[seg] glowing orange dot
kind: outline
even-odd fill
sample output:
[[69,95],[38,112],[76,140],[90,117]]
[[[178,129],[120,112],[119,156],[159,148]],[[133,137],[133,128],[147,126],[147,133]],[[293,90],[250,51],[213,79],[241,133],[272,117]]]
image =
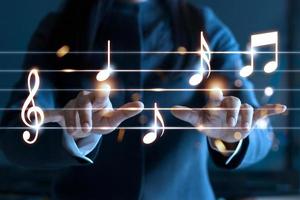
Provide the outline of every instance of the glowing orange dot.
[[142,124],[146,124],[148,120],[147,116],[145,115],[141,115],[139,118],[139,122]]
[[220,140],[216,140],[215,139],[214,144],[218,150],[219,151],[222,153],[226,153],[227,150],[225,144]]
[[132,101],[139,101],[141,98],[140,94],[138,93],[133,93],[131,96]]
[[240,140],[242,139],[242,134],[241,133],[237,131],[237,132],[234,133],[234,138],[239,141]]
[[57,53],[56,53],[59,58],[61,58],[68,54],[70,51],[70,47],[66,45],[63,46],[59,49],[58,49]]
[[184,47],[178,47],[177,51],[182,55],[184,55],[187,51],[188,50]]
[[234,85],[239,88],[243,86],[243,82],[239,79],[237,79],[236,81],[235,79]]
[[123,141],[125,134],[125,129],[120,129],[117,137],[117,140],[119,143]]

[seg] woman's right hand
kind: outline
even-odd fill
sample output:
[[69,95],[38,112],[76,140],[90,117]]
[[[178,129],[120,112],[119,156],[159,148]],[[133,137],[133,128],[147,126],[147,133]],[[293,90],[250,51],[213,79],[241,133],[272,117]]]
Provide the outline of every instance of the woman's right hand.
[[105,90],[101,90],[92,92],[88,91],[83,91],[78,94],[76,98],[70,100],[62,110],[50,110],[44,112],[45,116],[45,123],[55,122],[61,125],[61,127],[66,128],[67,132],[71,135],[76,139],[84,138],[88,136],[92,133],[99,134],[108,134],[112,132],[124,121],[138,114],[143,110],[144,106],[142,102],[138,101],[128,103],[124,105],[118,109],[114,109],[109,98],[109,89]]

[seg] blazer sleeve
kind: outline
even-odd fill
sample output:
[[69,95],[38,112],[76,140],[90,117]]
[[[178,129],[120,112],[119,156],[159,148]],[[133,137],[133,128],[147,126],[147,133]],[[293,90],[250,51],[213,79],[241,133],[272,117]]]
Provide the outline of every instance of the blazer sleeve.
[[[211,79],[221,80],[226,88],[241,89],[233,92],[223,93],[227,96],[235,96],[240,98],[243,103],[247,103],[251,105],[255,108],[259,107],[259,104],[252,89],[253,89],[252,83],[248,80],[239,76],[239,72],[243,65],[241,55],[237,53],[237,54],[212,54],[211,67],[215,70],[221,70],[217,73],[213,72]],[[244,139],[242,146],[234,158],[227,165],[225,164],[228,158],[220,153],[214,150],[208,144],[209,151],[214,162],[220,167],[232,169],[247,166],[259,161],[265,157],[270,149],[271,148],[273,135],[270,124],[267,128],[261,129],[256,128],[252,130],[248,137]],[[230,31],[215,15],[209,8],[200,8],[202,17],[203,15],[204,30],[205,36],[209,44],[212,51],[239,51],[239,46],[233,35]],[[239,82],[239,87],[235,86],[235,81]]]
[[[24,130],[29,128],[25,127],[21,119],[21,109],[24,102],[28,96],[27,81],[28,71],[32,68],[47,69],[47,66],[51,66],[51,61],[48,54],[42,54],[28,53],[25,58],[24,64],[22,68],[23,72],[20,79],[17,83],[12,91],[11,97],[7,106],[10,109],[4,112],[3,118],[1,122],[1,127],[8,127],[0,135],[0,146],[7,159],[18,166],[32,168],[60,168],[74,165],[89,164],[86,160],[74,156],[67,150],[63,144],[63,130],[59,129],[59,125],[55,123],[47,124],[47,127],[51,127],[54,129],[46,129],[40,130],[39,138],[36,143],[30,145],[24,142],[22,136]],[[51,41],[50,36],[49,36],[57,18],[57,14],[49,14],[40,24],[38,28],[33,35],[29,45],[28,52],[40,52],[49,50],[48,46]],[[51,89],[55,88],[53,73],[46,73],[40,72],[40,88],[46,89],[48,90],[38,91],[34,99],[36,104],[42,108],[56,108],[56,93]],[[100,143],[99,141],[98,146],[87,156],[92,160],[94,159],[98,150]]]

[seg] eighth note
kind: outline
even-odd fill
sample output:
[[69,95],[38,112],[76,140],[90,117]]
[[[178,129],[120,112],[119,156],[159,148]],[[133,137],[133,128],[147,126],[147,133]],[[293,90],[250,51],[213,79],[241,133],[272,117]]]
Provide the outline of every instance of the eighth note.
[[[163,118],[158,109],[157,103],[155,103],[154,106],[154,123],[152,129],[152,131],[144,135],[143,140],[144,143],[146,144],[150,144],[154,142],[157,139],[158,135],[161,137],[164,133],[164,130],[165,126]],[[159,129],[161,129],[161,133],[159,134],[158,131],[159,127],[158,126],[158,120],[160,123],[162,128]]]
[[271,73],[275,71],[277,69],[278,65],[278,32],[267,32],[269,33],[256,34],[251,36],[251,49],[250,51],[251,61],[250,65],[244,66],[240,71],[240,76],[244,77],[248,77],[249,76],[253,73],[254,69],[254,58],[255,52],[254,48],[268,45],[274,45],[275,48],[274,53],[275,59],[267,63],[264,67],[264,71],[267,73]]
[[[28,86],[29,94],[28,98],[25,101],[22,108],[21,115],[22,120],[25,125],[35,130],[34,138],[30,141],[31,133],[28,131],[24,131],[23,134],[23,139],[26,143],[31,144],[35,143],[38,137],[39,132],[39,128],[41,127],[44,122],[44,114],[43,110],[39,107],[35,105],[34,97],[36,94],[38,90],[40,83],[40,79],[38,74],[38,70],[34,69],[32,69],[29,74],[27,82]],[[31,83],[33,79],[34,84],[32,88]],[[31,119],[31,118],[33,114],[34,120]]]
[[110,76],[113,70],[111,66],[111,49],[110,40],[108,40],[107,45],[107,64],[106,69],[101,70],[97,75],[96,78],[98,81],[103,81],[107,80]]
[[204,61],[207,66],[208,73],[207,77],[209,77],[211,69],[210,63],[211,59],[211,52],[209,46],[204,37],[204,35],[202,31],[201,34],[201,45],[200,50],[199,52],[201,57],[200,60],[200,65],[199,72],[198,72],[192,76],[189,80],[190,85],[194,86],[198,85],[202,82],[204,74]]

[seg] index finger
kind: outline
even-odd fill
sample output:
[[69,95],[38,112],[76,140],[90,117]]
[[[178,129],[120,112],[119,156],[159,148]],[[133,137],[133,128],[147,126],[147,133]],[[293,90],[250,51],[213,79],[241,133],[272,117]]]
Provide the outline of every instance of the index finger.
[[226,109],[229,108],[231,108],[227,110],[226,120],[228,125],[232,127],[236,126],[240,109],[241,103],[240,99],[236,97],[230,96],[230,97],[225,97],[221,104],[221,107]]
[[91,94],[93,98],[92,105],[93,103],[93,107],[101,108],[106,106],[109,101],[110,89],[111,89],[109,85],[107,84],[102,84],[98,89],[98,90],[92,93]]
[[209,97],[208,104],[208,105],[206,106],[211,107],[219,106],[224,97],[223,94],[222,90],[219,88],[214,88],[210,90],[208,96]]
[[253,121],[255,122],[261,119],[271,116],[280,114],[286,111],[287,107],[285,105],[277,104],[268,104],[258,109],[254,112]]
[[44,124],[49,123],[58,123],[62,121],[64,117],[63,116],[63,112],[59,110],[48,110],[44,111]]
[[176,106],[171,109],[171,113],[177,118],[184,121],[189,123],[194,126],[198,126],[199,123],[201,123],[202,119],[200,112],[194,111],[193,109],[183,106]]

